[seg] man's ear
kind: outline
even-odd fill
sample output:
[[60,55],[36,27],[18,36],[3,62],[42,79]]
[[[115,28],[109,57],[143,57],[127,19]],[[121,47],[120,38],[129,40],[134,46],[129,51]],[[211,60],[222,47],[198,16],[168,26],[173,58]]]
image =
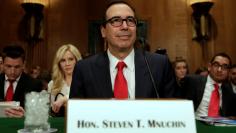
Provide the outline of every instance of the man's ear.
[[23,64],[23,69],[27,68],[26,67],[26,61],[24,61]]
[[210,63],[208,63],[208,68],[207,66],[208,72],[212,69],[211,68],[212,64]]
[[106,36],[105,28],[102,24],[102,26],[100,26],[100,29],[102,37],[105,38]]

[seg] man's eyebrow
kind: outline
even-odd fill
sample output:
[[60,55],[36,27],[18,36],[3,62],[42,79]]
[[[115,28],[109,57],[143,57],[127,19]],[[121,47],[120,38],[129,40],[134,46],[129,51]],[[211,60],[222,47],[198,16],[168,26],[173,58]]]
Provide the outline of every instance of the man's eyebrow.
[[[214,61],[211,63],[216,63],[221,64],[220,62],[216,61]],[[230,64],[226,64],[225,65],[229,65]],[[221,65],[224,65],[224,64],[223,64]]]

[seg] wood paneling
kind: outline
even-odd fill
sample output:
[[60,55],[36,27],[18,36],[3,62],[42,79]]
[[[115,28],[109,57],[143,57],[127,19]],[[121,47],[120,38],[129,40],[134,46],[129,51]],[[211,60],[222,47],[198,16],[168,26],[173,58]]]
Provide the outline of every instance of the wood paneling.
[[[190,0],[128,0],[135,8],[139,18],[148,22],[148,41],[151,46],[151,51],[154,52],[159,47],[167,49],[168,55],[172,62],[177,56],[181,56],[189,61],[190,71],[192,72],[198,67],[206,64],[215,53],[224,51],[230,55],[234,63],[236,63],[236,52],[235,48],[236,36],[235,38],[236,30],[236,16],[234,18],[236,2],[235,0],[213,0],[215,3],[210,13],[215,21],[217,28],[217,36],[206,44],[202,45],[192,40],[192,36],[190,16],[192,12],[192,10],[189,4]],[[95,0],[91,1],[83,0],[49,0],[49,5],[44,9],[45,21],[45,33],[46,37],[43,41],[32,48],[31,55],[31,60],[27,62],[33,64],[37,64],[41,66],[45,69],[50,69],[54,55],[58,47],[67,43],[71,43],[77,46],[82,53],[86,53],[88,50],[88,22],[91,20],[99,20],[103,15],[103,11],[107,0]],[[24,14],[24,10],[20,6],[19,0],[1,0],[0,5],[0,15],[1,19],[0,24],[0,48],[12,42],[20,42],[26,49],[28,45],[17,38],[17,30],[19,22]]]
[[47,29],[48,43],[47,42],[48,48],[48,67],[50,68],[56,51],[61,45],[69,43],[75,45],[79,49],[81,53],[85,53],[88,49],[87,45],[88,41],[88,31],[87,26],[88,28],[87,7],[87,1],[85,0],[51,0],[49,4],[47,17],[48,19],[48,25]]

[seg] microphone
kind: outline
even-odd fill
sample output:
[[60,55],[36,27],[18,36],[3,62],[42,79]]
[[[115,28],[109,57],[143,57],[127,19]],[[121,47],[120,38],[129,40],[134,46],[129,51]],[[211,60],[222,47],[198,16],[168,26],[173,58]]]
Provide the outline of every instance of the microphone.
[[143,48],[146,43],[144,38],[142,37],[141,36],[138,40],[139,42],[142,46]]
[[149,63],[146,56],[145,49],[144,48],[146,44],[146,40],[142,37],[140,37],[138,41],[139,41],[140,44],[141,42],[143,55],[144,57],[145,63],[148,69],[149,74],[153,87],[155,91],[156,97],[159,98],[160,98],[158,91],[158,89],[155,83],[152,72],[151,71]]
[[[147,57],[145,56],[145,45],[146,45],[146,42],[145,39],[143,37],[141,37],[138,40],[141,45],[142,50],[145,59]],[[145,60],[146,60],[146,59]]]

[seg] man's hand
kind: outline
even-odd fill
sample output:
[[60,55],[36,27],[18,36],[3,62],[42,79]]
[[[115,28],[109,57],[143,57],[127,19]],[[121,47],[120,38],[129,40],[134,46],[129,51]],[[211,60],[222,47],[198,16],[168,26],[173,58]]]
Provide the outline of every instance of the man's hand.
[[13,117],[18,118],[23,117],[25,112],[23,108],[19,106],[20,107],[6,108],[4,111],[6,116],[8,117],[12,117],[13,119]]

